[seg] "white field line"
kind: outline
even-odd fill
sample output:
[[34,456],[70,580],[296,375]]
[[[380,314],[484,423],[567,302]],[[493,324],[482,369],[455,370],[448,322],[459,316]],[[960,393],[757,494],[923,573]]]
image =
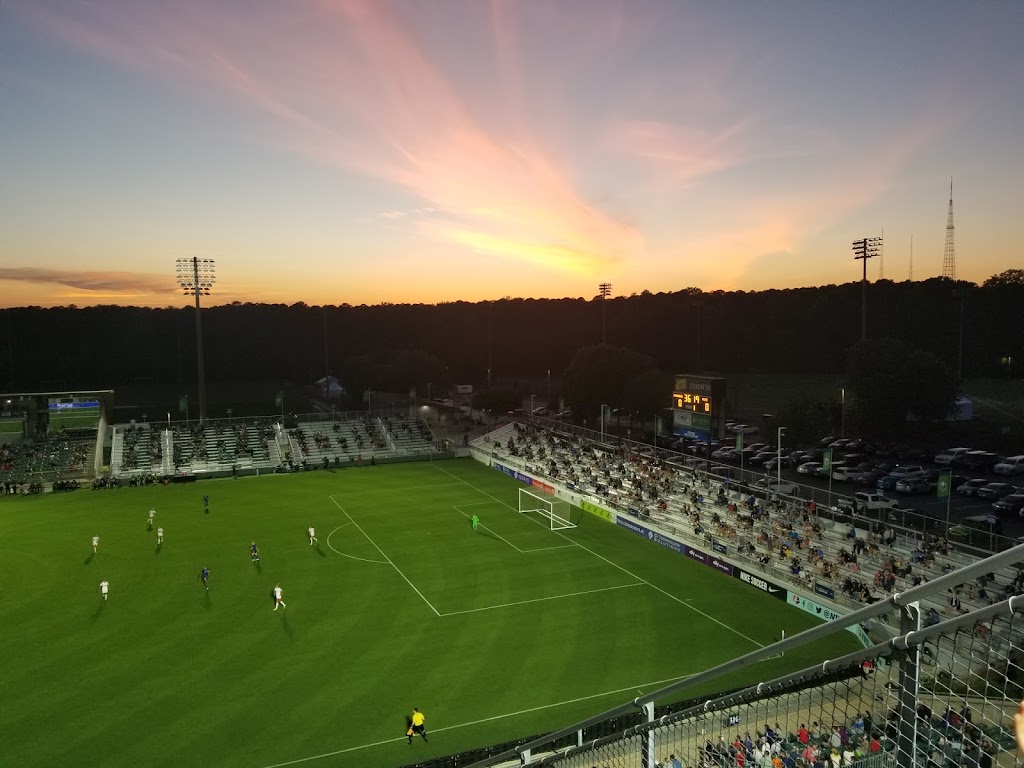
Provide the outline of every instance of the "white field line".
[[[657,687],[684,679],[692,675],[684,675],[667,679],[645,683],[572,699],[472,721],[438,728],[431,728],[430,733],[436,733],[463,728],[531,713],[626,692],[631,692],[640,688],[646,688]],[[406,736],[400,736],[395,738],[387,739],[371,743],[266,766],[263,768],[281,768],[302,763],[379,746],[404,740]]]
[[441,615],[431,603],[397,566],[390,559],[387,555],[348,513],[337,501],[333,496],[329,497],[332,501],[378,551],[386,560],[420,597],[437,616]]
[[356,495],[374,493],[391,492],[395,492],[427,489],[459,485],[456,481],[451,483],[440,483],[394,488],[376,488],[359,491],[340,491],[336,492],[332,495]]
[[527,553],[540,552],[554,550],[577,547],[579,546],[575,543],[569,543],[571,544],[558,545],[546,547],[532,548],[534,549],[521,550],[522,552]]
[[338,550],[333,547],[330,542],[331,536],[338,531],[348,526],[353,524],[350,517],[350,522],[336,528],[327,536],[326,543],[329,549],[344,557],[359,561],[380,564],[388,564],[387,561],[363,558],[345,553]]
[[[694,611],[729,631],[760,647],[766,646],[729,625],[691,605],[684,600],[642,578],[598,553],[569,538],[559,531],[552,532],[623,572],[632,578],[643,583],[689,609]],[[511,509],[515,508],[490,494],[478,488],[471,483],[449,472],[436,464],[433,464],[435,468],[462,482],[482,494],[489,497]]]
[[551,600],[567,598],[596,593],[612,591],[637,586],[643,586],[642,582],[637,582],[628,584],[619,585],[545,597],[524,600],[478,608],[447,612],[440,615],[443,617],[473,613],[484,611],[534,603]]

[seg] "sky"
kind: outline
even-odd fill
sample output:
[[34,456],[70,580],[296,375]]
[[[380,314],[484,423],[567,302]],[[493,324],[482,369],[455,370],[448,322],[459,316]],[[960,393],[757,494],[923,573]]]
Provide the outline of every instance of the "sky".
[[941,275],[951,178],[955,209],[956,277],[976,282],[1022,264],[1024,137],[1024,2],[941,0],[841,2],[701,0],[0,0],[0,307],[112,304],[177,307],[187,302],[174,278],[177,258],[215,259],[217,279],[207,303],[253,302],[325,304],[428,303],[520,297],[594,297],[599,283],[612,283],[612,295],[683,290],[761,290],[848,282],[861,278],[851,241],[885,234],[883,257],[868,263],[868,278],[923,279]]

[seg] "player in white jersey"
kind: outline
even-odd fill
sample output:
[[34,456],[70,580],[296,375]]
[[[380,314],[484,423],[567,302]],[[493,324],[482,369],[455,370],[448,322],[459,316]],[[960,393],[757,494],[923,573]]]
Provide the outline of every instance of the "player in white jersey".
[[162,527],[157,528],[157,541],[158,545],[162,545],[164,537],[164,531]]
[[315,529],[311,525],[308,529],[308,533],[310,541],[310,545],[311,547],[315,541],[318,546],[318,540],[315,534]]
[[105,580],[100,583],[99,587],[101,596],[104,601],[108,600],[109,585],[108,581]]
[[274,612],[280,607],[286,608],[286,605],[283,600],[283,591],[280,585],[281,584],[277,584],[273,591],[275,605]]
[[91,541],[94,554],[98,549],[99,540],[99,536],[93,536]]
[[155,509],[151,509],[148,514],[148,530],[152,530],[154,523],[155,513],[156,515]]

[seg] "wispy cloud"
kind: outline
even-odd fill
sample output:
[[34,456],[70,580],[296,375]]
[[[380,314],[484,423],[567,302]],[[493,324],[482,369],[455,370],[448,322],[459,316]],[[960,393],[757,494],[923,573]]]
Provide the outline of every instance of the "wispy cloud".
[[89,293],[77,295],[95,298],[129,298],[133,297],[170,296],[177,292],[174,280],[166,275],[108,271],[68,271],[52,269],[24,267],[26,268],[0,268],[0,281],[7,281],[24,283],[57,285]]
[[[644,240],[631,223],[591,202],[575,180],[568,164],[536,134],[505,132],[477,116],[488,105],[474,102],[413,31],[415,24],[395,13],[396,5],[367,0],[309,0],[304,4],[268,7],[240,16],[211,4],[173,5],[112,2],[76,5],[74,15],[50,9],[33,10],[30,15],[39,27],[71,44],[112,61],[180,81],[184,76],[274,118],[276,142],[322,163],[382,180],[418,197],[433,219],[423,233],[494,255],[569,270],[601,268],[636,253]],[[616,10],[597,28],[605,40],[614,37],[623,20]],[[267,45],[274,48],[273,64],[268,64]]]

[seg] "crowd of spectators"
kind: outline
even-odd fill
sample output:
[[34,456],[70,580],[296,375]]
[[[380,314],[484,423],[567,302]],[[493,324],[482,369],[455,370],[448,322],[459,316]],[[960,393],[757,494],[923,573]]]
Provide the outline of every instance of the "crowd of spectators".
[[0,443],[0,477],[9,482],[16,481],[19,485],[32,480],[34,476],[46,481],[55,476],[83,473],[88,470],[90,450],[95,447],[95,430],[91,436],[73,437],[63,433],[50,434],[46,438]]
[[157,466],[162,462],[163,448],[160,430],[145,428],[133,421],[123,431],[123,449],[121,463],[121,467],[126,470],[138,469],[140,465],[140,456],[145,455],[148,460],[144,466]]
[[[527,424],[514,423],[502,429],[497,437],[484,436],[483,444],[524,462],[533,470],[570,490],[601,498],[615,508],[642,519],[655,520],[671,530],[693,536],[709,546],[726,546],[732,552],[811,590],[819,583],[856,604],[867,604],[951,570],[949,543],[941,536],[921,535],[909,546],[898,540],[897,529],[877,520],[864,529],[822,518],[813,503],[797,503],[763,490],[742,492],[728,480],[714,479],[670,461],[647,447],[620,441],[599,444],[580,436],[561,433]],[[952,593],[945,613],[965,611],[965,599],[980,607],[1024,591],[1024,574],[1007,584],[982,586],[966,584]]]

